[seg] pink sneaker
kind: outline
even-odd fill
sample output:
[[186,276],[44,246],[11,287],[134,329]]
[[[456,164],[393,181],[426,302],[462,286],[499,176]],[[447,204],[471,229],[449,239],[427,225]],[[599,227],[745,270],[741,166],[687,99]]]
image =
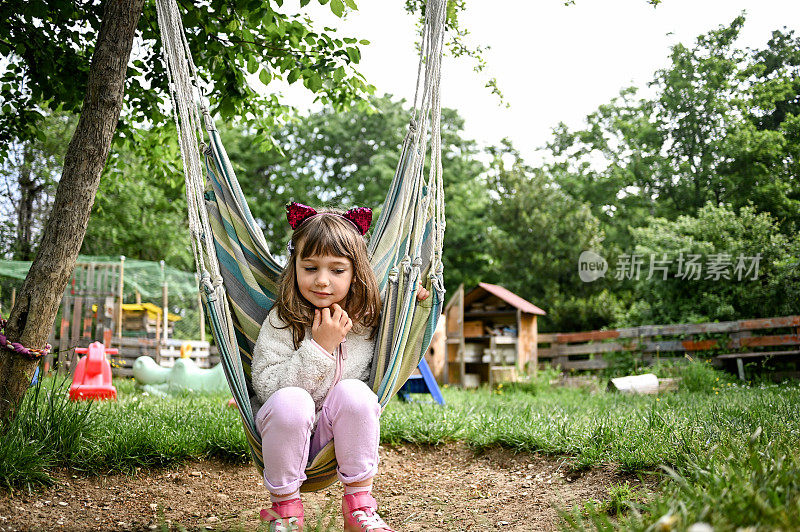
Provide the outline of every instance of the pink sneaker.
[[345,532],[394,532],[381,518],[377,513],[377,503],[371,494],[367,490],[344,496],[342,502],[342,510],[345,522],[344,528]]
[[302,502],[300,498],[296,498],[288,501],[279,502],[275,502],[270,509],[262,509],[260,512],[260,517],[262,521],[269,522],[269,532],[299,532],[303,530],[304,516],[304,510]]

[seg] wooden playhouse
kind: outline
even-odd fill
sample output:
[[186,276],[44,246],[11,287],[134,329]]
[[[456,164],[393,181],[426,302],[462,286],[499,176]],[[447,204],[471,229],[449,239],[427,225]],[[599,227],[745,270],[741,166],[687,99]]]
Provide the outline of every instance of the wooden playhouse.
[[482,282],[465,294],[462,284],[448,303],[445,310],[446,330],[446,344],[444,380],[448,384],[466,387],[476,387],[483,383],[495,384],[499,382],[515,380],[520,373],[529,372],[535,374],[538,360],[537,351],[538,330],[537,317],[547,313],[543,310],[501,286]]

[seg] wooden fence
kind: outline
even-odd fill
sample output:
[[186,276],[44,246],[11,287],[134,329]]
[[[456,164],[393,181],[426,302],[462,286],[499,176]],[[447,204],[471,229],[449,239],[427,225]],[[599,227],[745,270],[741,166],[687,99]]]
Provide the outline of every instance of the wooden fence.
[[[120,264],[84,264],[78,263],[75,268],[62,298],[60,313],[60,318],[57,322],[58,335],[56,339],[56,328],[51,332],[50,341],[57,353],[58,366],[65,369],[69,368],[74,358],[74,347],[85,347],[93,341],[100,341],[109,347],[114,330],[114,317],[119,311],[118,291],[122,272]],[[55,360],[49,355],[45,362],[45,370],[49,370]]]
[[627,353],[643,365],[653,363],[656,359],[665,360],[683,359],[687,354],[713,358],[715,365],[722,366],[729,362],[737,364],[740,377],[744,377],[743,360],[776,357],[800,358],[800,316],[781,317],[700,324],[654,325],[599,331],[539,334],[538,341],[538,357],[540,362],[548,362],[564,370],[598,370],[608,368],[611,354]]
[[207,341],[191,341],[175,339],[159,340],[148,338],[130,338],[124,337],[111,339],[111,347],[119,349],[119,354],[110,356],[112,367],[112,374],[116,377],[133,377],[132,367],[136,359],[141,356],[150,356],[159,364],[165,367],[172,367],[174,363],[181,355],[181,347],[185,345],[191,346],[189,357],[197,363],[198,367],[209,368],[219,363],[219,356],[216,348],[212,348]]
[[133,362],[140,356],[149,355],[164,367],[171,367],[180,355],[181,346],[191,345],[190,357],[202,368],[208,368],[218,363],[219,358],[206,341],[192,341],[161,338],[162,334],[157,331],[156,338],[120,336],[120,325],[122,321],[121,289],[124,262],[117,264],[77,263],[61,301],[60,317],[50,335],[49,341],[56,353],[48,356],[44,362],[46,372],[57,362],[59,372],[72,372],[78,359],[75,353],[75,347],[86,347],[94,341],[100,341],[107,347],[119,349],[119,355],[111,356],[113,376],[131,377]]

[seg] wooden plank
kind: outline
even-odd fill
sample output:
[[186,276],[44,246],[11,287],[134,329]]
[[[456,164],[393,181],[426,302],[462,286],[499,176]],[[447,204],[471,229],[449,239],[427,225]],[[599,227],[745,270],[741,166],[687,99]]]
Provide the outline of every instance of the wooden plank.
[[538,348],[538,357],[541,359],[547,359],[552,358],[558,355],[558,348]]
[[558,367],[565,368],[567,363],[569,362],[569,361],[568,357],[559,354],[559,355],[555,357],[551,360],[551,364],[556,367]]
[[725,333],[731,333],[746,330],[751,330],[800,326],[800,316],[780,317],[711,323],[695,324],[654,325],[628,329],[619,329],[622,338],[625,331],[637,330],[641,336],[653,336],[657,335],[666,336],[682,334]]
[[102,298],[105,294],[104,285],[105,287],[105,276],[107,272],[107,265],[96,265],[96,274],[95,272],[96,280],[96,290],[95,295]]
[[67,358],[66,355],[70,342],[70,337],[69,330],[71,310],[73,298],[71,296],[65,295],[62,299],[62,313],[59,331],[59,349],[58,358],[59,372],[63,372],[65,368]]
[[678,341],[662,340],[650,342],[644,342],[641,346],[641,350],[645,352],[660,351],[702,351],[718,349],[736,349],[746,347],[773,346],[792,345],[800,344],[800,335],[774,335],[772,336],[748,336],[737,338],[732,338],[724,344],[714,339],[699,341],[694,341],[688,340]]
[[559,333],[539,333],[538,336],[538,343],[541,344],[550,343],[554,342],[556,337]]
[[559,353],[566,355],[591,354],[611,352],[621,352],[636,351],[639,344],[633,343],[625,345],[619,342],[609,342],[605,343],[578,344],[574,345],[559,345]]
[[[91,343],[92,339],[92,335],[93,315],[92,306],[97,302],[96,298],[90,295],[86,297],[82,320],[82,339],[87,343]],[[93,279],[93,272],[91,269],[88,274],[88,277],[91,283]]]
[[777,356],[783,356],[800,355],[800,350],[789,350],[787,351],[768,351],[744,353],[735,353],[719,355],[715,357],[720,360],[752,358],[759,358]]
[[102,337],[104,345],[111,345],[111,341],[113,334],[113,321],[114,297],[106,295],[102,300],[102,319],[97,322],[102,324]]
[[170,338],[164,342],[164,345],[175,346],[179,348],[185,344],[190,344],[194,350],[198,348],[203,349],[203,348],[207,349],[210,345],[208,341],[194,340],[187,340]]
[[800,326],[800,316],[786,316],[784,317],[779,317],[748,320],[743,320],[739,321],[739,328],[752,330],[755,329],[762,329],[786,327],[796,327]]
[[78,296],[74,298],[72,312],[72,321],[70,329],[70,335],[71,343],[69,353],[69,358],[67,361],[67,366],[70,372],[73,372],[75,366],[74,361],[78,361],[74,351],[74,347],[78,347],[83,308],[83,297]]
[[793,335],[782,335],[760,336],[755,336],[748,338],[743,338],[739,341],[742,347],[773,346],[791,345],[800,344],[800,335],[795,334]]
[[694,341],[692,340],[687,340],[681,341],[681,345],[685,350],[690,351],[708,350],[717,348],[721,347],[719,341],[715,339],[707,339],[705,340]]
[[82,296],[86,293],[85,282],[85,269],[82,263],[80,266],[76,265],[75,271],[76,277],[76,285],[75,283],[76,291],[76,295]]
[[102,284],[102,295],[105,297],[111,297],[114,293],[113,289],[115,274],[114,276],[115,265],[106,265],[104,269]]
[[678,340],[658,340],[656,341],[645,341],[640,343],[639,347],[641,352],[682,352],[686,351],[682,341]]
[[155,346],[155,339],[148,338],[134,337],[123,337],[121,338],[114,338],[113,341],[114,346],[149,346]]
[[619,330],[607,330],[605,331],[592,331],[572,333],[559,333],[555,335],[556,339],[555,341],[559,343],[566,343],[592,341],[619,338]]
[[738,322],[733,321],[731,322],[705,323],[701,324],[686,324],[664,325],[651,325],[639,327],[639,334],[646,337],[653,336],[671,336],[683,334],[723,333],[739,330]]
[[464,316],[465,318],[476,317],[474,318],[485,317],[489,317],[506,316],[513,317],[516,313],[517,309],[511,309],[509,310],[479,310],[465,311]]

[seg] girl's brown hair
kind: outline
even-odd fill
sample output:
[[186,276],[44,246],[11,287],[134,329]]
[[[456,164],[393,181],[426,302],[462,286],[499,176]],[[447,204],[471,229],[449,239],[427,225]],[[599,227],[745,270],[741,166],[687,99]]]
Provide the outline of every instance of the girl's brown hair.
[[372,328],[371,338],[377,333],[381,304],[378,286],[369,259],[365,240],[351,222],[341,216],[335,216],[344,212],[336,209],[317,209],[318,213],[335,214],[312,217],[301,224],[294,232],[291,239],[291,251],[288,263],[279,277],[278,286],[278,296],[273,308],[281,320],[291,328],[295,350],[299,348],[300,343],[305,338],[306,329],[312,326],[314,315],[314,306],[301,295],[297,282],[296,268],[297,258],[303,259],[316,255],[331,255],[349,258],[354,268],[353,277],[344,307],[353,322],[353,330],[359,335]]

